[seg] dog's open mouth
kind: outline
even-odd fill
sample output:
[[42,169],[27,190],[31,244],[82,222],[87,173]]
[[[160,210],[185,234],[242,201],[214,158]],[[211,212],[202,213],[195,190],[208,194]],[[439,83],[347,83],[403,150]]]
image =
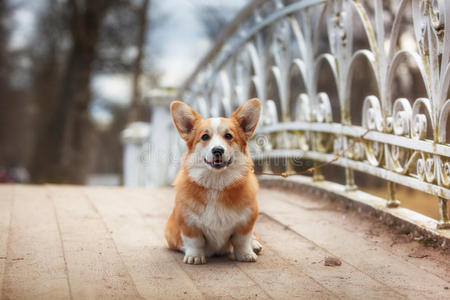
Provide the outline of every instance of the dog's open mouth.
[[206,158],[205,157],[204,162],[207,164],[216,169],[221,169],[221,168],[229,166],[231,164],[232,160],[231,158],[227,161],[225,161],[221,158],[215,158],[210,162],[206,160]]

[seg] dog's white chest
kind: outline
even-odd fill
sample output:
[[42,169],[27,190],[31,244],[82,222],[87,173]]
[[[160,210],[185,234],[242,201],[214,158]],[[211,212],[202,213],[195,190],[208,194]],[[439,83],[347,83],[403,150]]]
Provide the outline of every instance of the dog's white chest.
[[189,212],[188,215],[189,223],[196,226],[201,229],[206,239],[207,247],[212,251],[217,251],[221,249],[226,245],[237,226],[244,224],[248,221],[251,212],[249,208],[247,208],[236,210],[228,208],[218,201],[220,194],[220,192],[213,190],[209,190],[207,193],[207,204],[199,213]]

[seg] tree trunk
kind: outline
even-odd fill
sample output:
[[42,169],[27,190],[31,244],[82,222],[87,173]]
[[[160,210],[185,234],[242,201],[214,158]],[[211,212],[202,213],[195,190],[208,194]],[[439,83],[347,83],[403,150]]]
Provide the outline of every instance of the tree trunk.
[[32,181],[36,183],[53,182],[58,182],[59,175],[57,163],[55,159],[59,154],[59,141],[55,139],[54,134],[55,129],[63,124],[55,124],[53,120],[59,98],[59,92],[58,88],[60,83],[59,76],[60,76],[58,62],[56,61],[55,46],[52,41],[47,40],[42,42],[49,44],[49,55],[40,61],[33,73],[33,87],[32,89],[35,115],[33,116],[34,136],[35,134],[33,153],[29,168]]
[[139,83],[142,73],[142,65],[144,58],[144,48],[146,40],[147,30],[148,16],[149,0],[143,0],[142,6],[139,10],[139,24],[138,45],[137,43],[138,51],[134,63],[133,82],[132,91],[132,95],[130,103],[130,108],[128,121],[130,123],[138,120],[140,103],[141,99],[141,92]]
[[83,184],[89,171],[92,128],[88,110],[91,99],[91,91],[90,86],[93,69],[93,64],[97,58],[97,49],[101,25],[106,12],[112,1],[106,0],[69,0],[70,13],[70,30],[72,45],[68,55],[60,82],[60,86],[53,86],[49,88],[58,91],[56,98],[56,108],[52,113],[38,141],[34,161],[36,173],[34,179],[40,182],[49,182]]
[[91,91],[90,87],[93,65],[97,57],[97,49],[102,20],[111,2],[107,0],[98,0],[94,1],[84,0],[84,10],[77,0],[71,0],[72,14],[72,33],[73,45],[70,53],[61,95],[61,114],[56,115],[63,120],[64,127],[58,129],[58,136],[62,141],[60,157],[59,156],[63,181],[78,184],[84,184],[89,171],[90,159],[92,148],[92,126],[88,110],[91,99]]

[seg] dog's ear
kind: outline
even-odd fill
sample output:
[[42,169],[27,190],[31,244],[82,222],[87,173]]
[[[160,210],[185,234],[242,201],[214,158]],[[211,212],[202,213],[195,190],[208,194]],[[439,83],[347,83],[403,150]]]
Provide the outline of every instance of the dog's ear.
[[200,115],[188,105],[182,102],[178,101],[173,101],[170,106],[171,114],[175,125],[180,135],[183,139],[187,141],[192,130],[194,128],[194,124],[198,121],[202,119]]
[[254,98],[249,100],[239,107],[231,116],[233,118],[238,122],[246,137],[248,139],[251,137],[255,129],[260,117],[261,105],[260,99]]

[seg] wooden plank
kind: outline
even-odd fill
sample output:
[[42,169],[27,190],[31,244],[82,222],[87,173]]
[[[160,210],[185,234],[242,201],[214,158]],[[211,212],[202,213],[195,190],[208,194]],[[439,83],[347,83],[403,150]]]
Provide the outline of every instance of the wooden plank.
[[324,258],[335,255],[318,246],[294,232],[273,221],[265,216],[261,216],[257,224],[257,231],[262,241],[264,248],[264,256],[268,250],[273,250],[297,270],[306,273],[342,299],[400,299],[404,297],[391,288],[373,279],[356,268],[347,263],[344,258],[340,258],[344,263],[338,267],[332,267],[324,266]]
[[176,258],[181,267],[188,275],[197,287],[207,299],[213,298],[236,299],[271,299],[270,295],[256,282],[249,277],[232,261],[225,257],[215,258],[209,258],[207,261],[208,263],[204,265],[189,265],[182,262],[182,256],[180,253]]
[[[273,190],[263,190],[260,194],[260,204],[262,211],[282,224],[288,226],[293,230],[319,246],[328,250],[336,256],[344,258],[346,262],[350,264],[372,278],[398,291],[409,298],[416,299],[436,298],[434,299],[446,298],[450,296],[450,291],[443,288],[449,283],[413,264],[352,232],[343,228],[341,224],[333,222],[329,219],[325,218],[321,211],[326,211],[326,208],[319,208],[301,207],[306,201],[298,195],[285,193]],[[303,203],[295,206],[294,202]],[[335,212],[341,214],[343,212]]]
[[[300,202],[297,198],[291,199],[288,194],[284,196],[288,202],[306,209],[311,210],[321,218],[338,225],[352,235],[356,235],[373,243],[396,256],[402,257],[404,261],[409,261],[416,266],[450,283],[449,270],[450,272],[450,262],[447,257],[435,249],[415,241],[411,241],[406,231],[400,231],[394,227],[390,227],[385,224],[367,216],[353,209],[349,210],[343,208],[341,204],[315,197],[308,196]],[[352,193],[360,195],[358,191]],[[355,230],[355,224],[357,224],[357,230]],[[392,210],[397,212],[397,209]]]
[[[87,191],[89,197],[102,216],[116,244],[120,254],[129,271],[130,275],[135,283],[137,289],[142,296],[148,299],[198,299],[203,298],[201,292],[197,290],[192,281],[180,267],[169,250],[164,247],[165,243],[160,234],[155,234],[155,228],[145,221],[140,214],[127,203],[132,196],[120,189],[100,188],[92,188]],[[163,216],[159,215],[154,218],[163,222]],[[153,201],[150,197],[147,201]]]
[[[146,189],[50,187],[47,195],[44,187],[16,186],[0,186],[0,299],[49,299],[70,298],[71,287],[74,299],[97,298],[138,298],[142,296],[150,299],[191,298],[307,298],[384,299],[408,297],[414,299],[449,298],[449,280],[445,270],[428,270],[432,264],[419,264],[389,250],[385,240],[369,240],[365,233],[367,226],[349,222],[348,216],[321,203],[291,194],[263,189],[260,195],[261,209],[280,224],[264,216],[256,224],[265,248],[257,263],[241,263],[222,258],[209,259],[206,266],[194,266],[182,264],[182,254],[167,250],[163,234],[164,225],[173,204],[173,189]],[[339,256],[343,263],[340,267],[324,267],[323,260],[327,255]],[[288,225],[293,231],[283,227]],[[67,271],[64,261],[66,257]]]
[[[206,298],[240,298],[252,299],[256,298],[261,299],[271,298],[269,294],[256,282],[238,267],[238,263],[247,265],[247,263],[234,262],[225,257],[219,258],[209,258],[207,265],[187,265],[182,262],[183,254],[175,252],[171,252],[179,265]],[[153,190],[142,191],[136,190],[132,193],[128,193],[129,197],[126,199],[146,221],[154,228],[154,232],[158,237],[160,241],[164,241],[163,234],[164,226],[173,205],[174,197],[173,191],[168,189],[158,189],[157,192]],[[165,242],[159,247],[166,247]]]
[[10,226],[11,215],[13,200],[13,185],[4,185],[0,187],[0,298],[1,298],[3,287],[4,270],[6,265],[7,258],[8,236],[9,238]]
[[[263,240],[263,250],[256,264],[238,264],[239,268],[262,287],[272,299],[337,299],[339,298],[335,291],[330,289],[325,285],[317,281],[308,274],[307,270],[300,268],[284,257],[280,256],[269,244],[267,240]],[[272,239],[278,239],[279,233],[272,231],[270,234]],[[297,254],[307,250],[298,248],[294,250]],[[280,248],[290,244],[279,244]],[[275,224],[268,224],[267,219],[265,225],[272,226]],[[295,243],[295,240],[289,242]]]
[[[283,193],[283,199],[292,204],[310,210],[321,219],[332,223],[347,231],[347,234],[358,237],[367,241],[371,244],[380,247],[389,253],[400,258],[401,261],[410,263],[428,273],[438,277],[450,284],[449,269],[450,271],[450,263],[447,257],[435,249],[411,240],[406,234],[400,233],[394,228],[390,228],[381,222],[378,222],[372,218],[368,218],[357,211],[351,210],[342,210],[341,206],[329,201],[315,197],[308,196],[300,201],[298,197],[290,197],[291,193]],[[354,229],[357,224],[357,230]]]
[[49,189],[56,211],[57,218],[59,223],[67,265],[73,299],[122,298],[142,298],[137,291],[133,281],[129,274],[103,221],[84,193],[84,189],[73,187],[61,187],[51,186]]
[[23,186],[14,186],[14,203],[12,211],[10,230],[2,296],[6,299],[65,299],[70,298],[70,293],[59,232],[53,207],[47,196],[45,189],[41,187]]

